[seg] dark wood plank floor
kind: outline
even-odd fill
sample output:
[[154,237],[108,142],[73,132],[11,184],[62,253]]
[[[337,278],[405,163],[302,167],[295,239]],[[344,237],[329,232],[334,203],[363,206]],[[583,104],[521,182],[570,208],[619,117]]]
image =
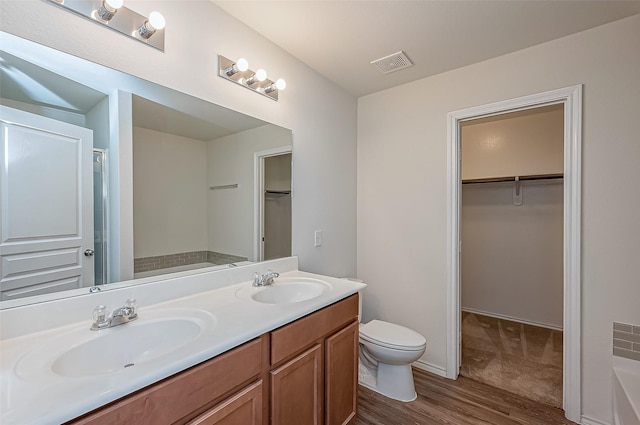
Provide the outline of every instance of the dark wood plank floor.
[[418,399],[412,402],[404,403],[387,398],[359,385],[358,402],[358,414],[349,425],[523,425],[556,425],[575,424],[565,418],[562,410],[533,401],[461,376],[456,380],[450,380],[414,368],[414,374]]

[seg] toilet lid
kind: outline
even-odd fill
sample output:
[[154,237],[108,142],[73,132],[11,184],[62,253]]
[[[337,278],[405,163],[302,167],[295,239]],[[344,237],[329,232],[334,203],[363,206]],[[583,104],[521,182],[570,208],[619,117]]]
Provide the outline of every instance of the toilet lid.
[[426,339],[420,334],[408,328],[395,324],[378,320],[373,320],[368,323],[360,326],[359,331],[360,337],[368,341],[379,345],[397,349],[414,350],[423,349],[426,345]]

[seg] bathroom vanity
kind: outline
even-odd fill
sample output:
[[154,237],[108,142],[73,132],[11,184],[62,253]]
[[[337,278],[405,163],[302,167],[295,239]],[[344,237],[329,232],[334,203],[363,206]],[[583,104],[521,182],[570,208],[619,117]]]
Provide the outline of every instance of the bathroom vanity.
[[327,424],[346,424],[355,415],[356,405],[358,325],[358,295],[356,294],[270,332],[214,358],[68,423],[73,424],[200,424],[257,425],[270,423],[274,425]]
[[[131,296],[138,300],[140,318],[128,324],[100,331],[90,331],[90,320],[66,319],[67,323],[56,328],[18,334],[2,341],[2,424],[165,424],[346,424],[355,415],[356,403],[358,329],[358,292],[364,284],[301,272],[289,259],[250,265],[227,270],[188,276],[42,304],[40,308],[67,312],[70,305],[90,318],[92,305],[109,303],[113,306]],[[272,286],[257,288],[251,286],[250,276],[256,271],[264,272],[268,266],[281,273]],[[120,351],[134,350],[148,334],[150,351],[121,366]],[[91,354],[94,360],[75,356],[77,351],[107,341],[109,337],[116,347],[104,347],[107,355]],[[182,297],[161,301],[163,290],[176,291],[176,280],[181,280]],[[15,319],[18,310],[1,310],[4,339],[7,320]],[[21,314],[34,313],[36,307],[30,306]],[[113,358],[117,368],[109,368]],[[135,339],[125,340],[130,333]],[[166,345],[163,340],[176,343]]]

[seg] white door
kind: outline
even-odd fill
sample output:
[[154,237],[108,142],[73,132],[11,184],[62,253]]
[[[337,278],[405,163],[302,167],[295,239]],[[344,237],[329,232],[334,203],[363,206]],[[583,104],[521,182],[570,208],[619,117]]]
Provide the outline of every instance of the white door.
[[6,300],[93,285],[94,277],[93,251],[92,176],[92,158],[93,136],[92,130],[6,107],[0,105],[1,152],[0,157],[0,299]]

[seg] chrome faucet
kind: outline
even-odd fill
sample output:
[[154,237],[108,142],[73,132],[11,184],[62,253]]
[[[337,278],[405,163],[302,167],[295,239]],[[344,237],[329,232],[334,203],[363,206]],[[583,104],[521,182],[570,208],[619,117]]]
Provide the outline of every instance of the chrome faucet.
[[115,310],[110,314],[108,314],[107,309],[105,305],[99,305],[93,309],[93,319],[94,321],[90,329],[93,330],[100,330],[124,324],[134,320],[138,318],[137,309],[137,304],[135,299],[127,299],[123,307],[121,307]]
[[256,272],[254,274],[254,280],[252,286],[256,287],[263,286],[267,286],[273,284],[273,279],[279,277],[279,273],[271,271],[272,270],[267,270],[267,272],[263,274]]

